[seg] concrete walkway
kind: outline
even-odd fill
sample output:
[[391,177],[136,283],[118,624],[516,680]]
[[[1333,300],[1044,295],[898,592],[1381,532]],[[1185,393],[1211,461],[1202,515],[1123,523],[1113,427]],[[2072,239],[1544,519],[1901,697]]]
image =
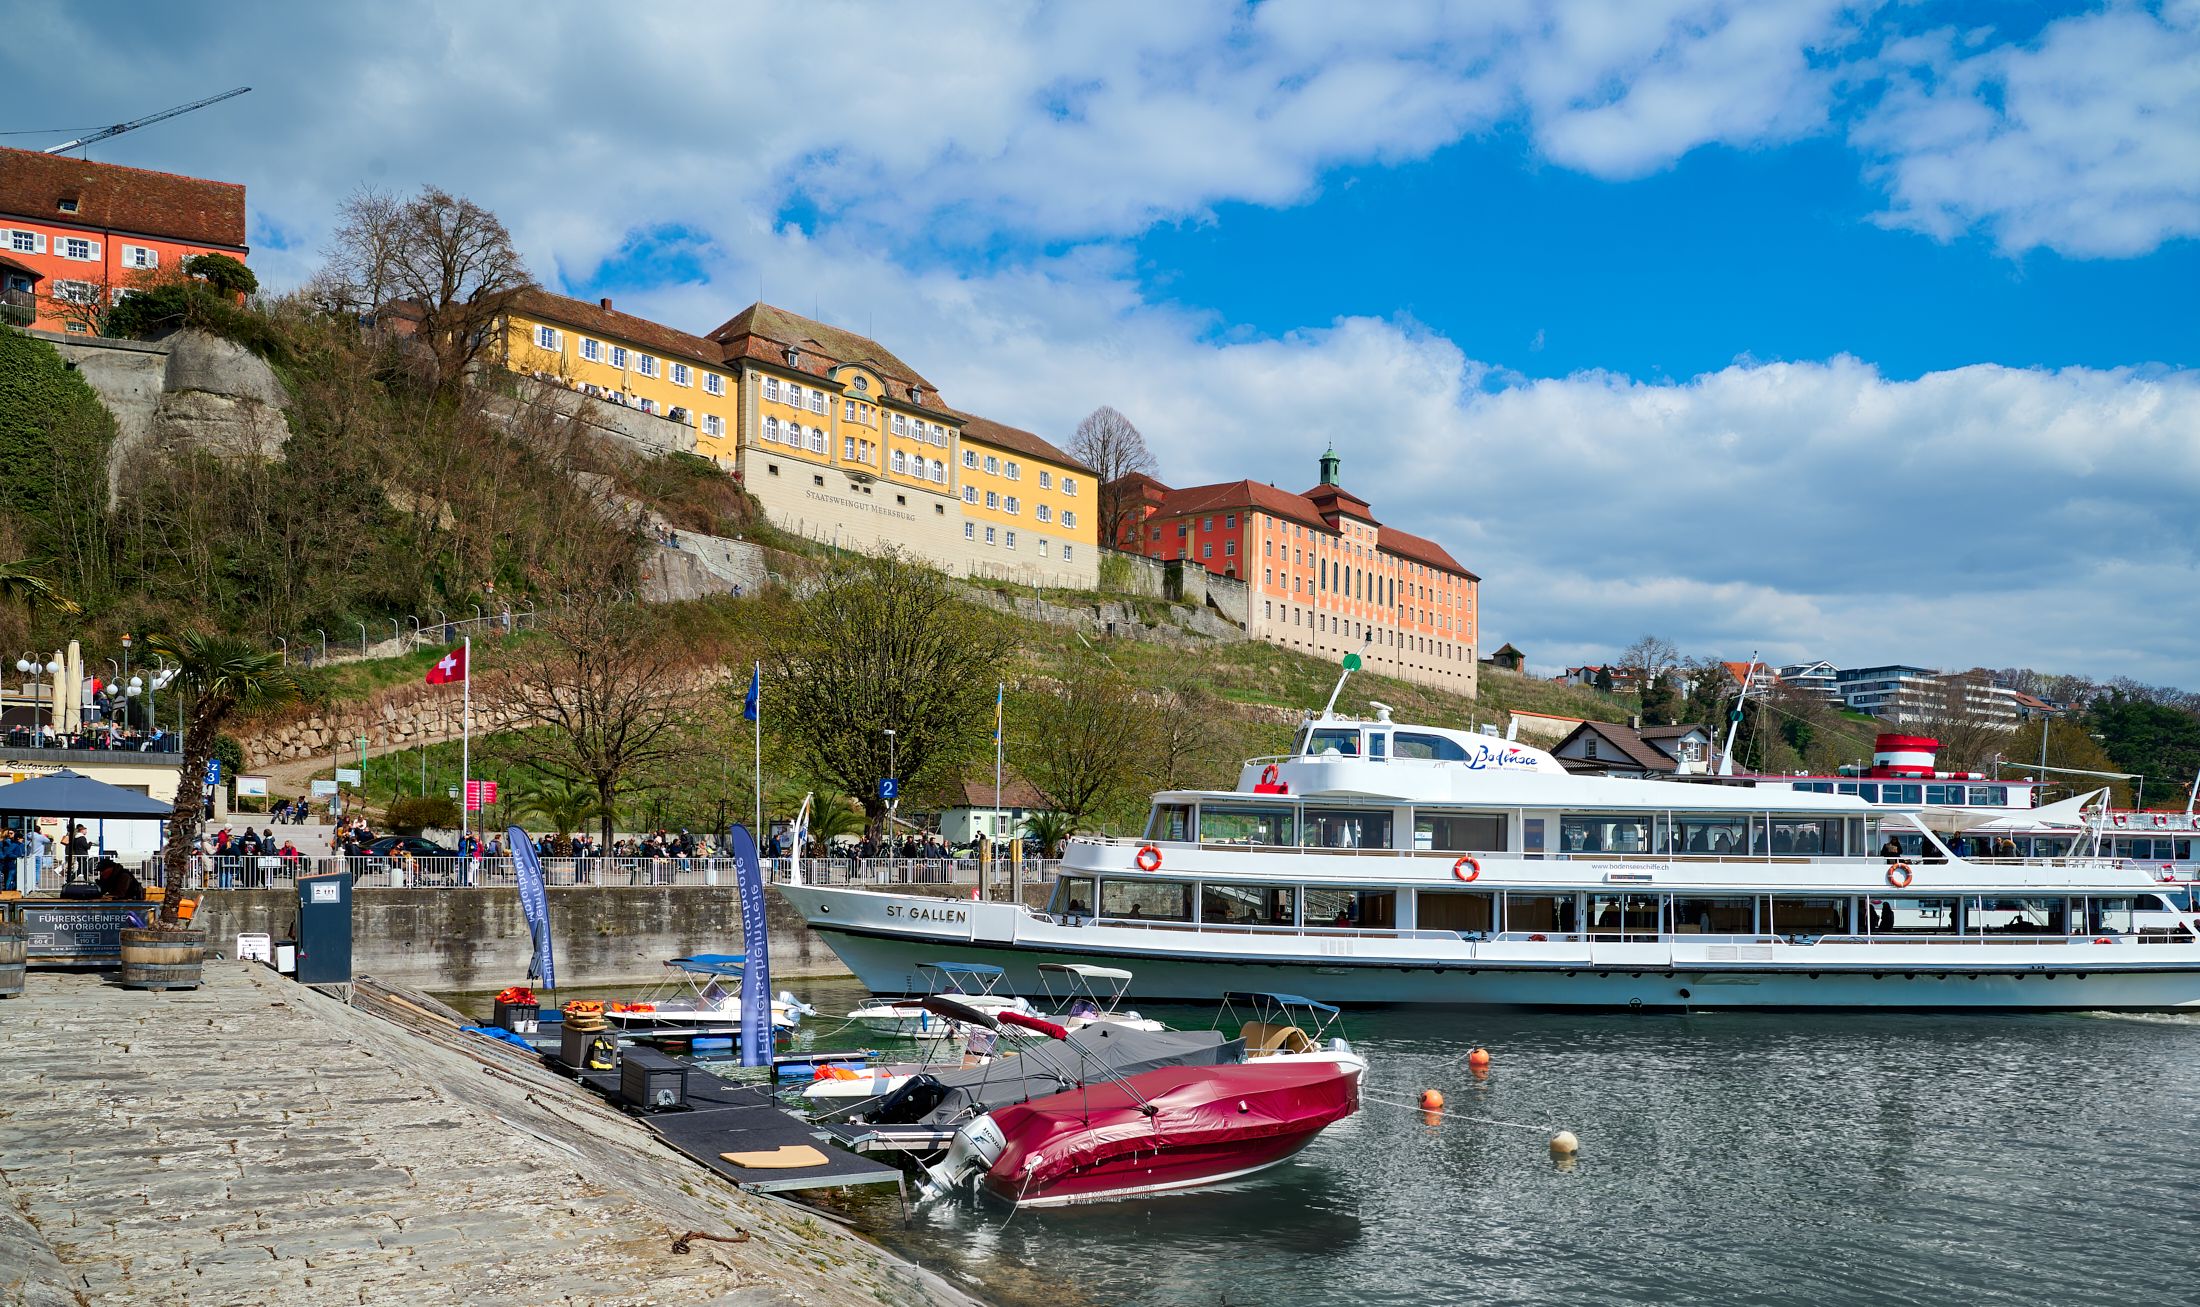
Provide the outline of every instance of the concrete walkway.
[[[123,990],[92,976],[33,972],[25,997],[0,1003],[7,1072],[0,1074],[0,1302],[45,1304],[808,1304],[967,1302],[952,1287],[798,1208],[739,1192],[661,1146],[645,1130],[526,1060],[420,1012],[403,1027],[249,964],[207,963],[208,983],[197,992],[150,995]],[[671,1253],[673,1238],[685,1231],[752,1235],[747,1243],[694,1242],[691,1254]]]

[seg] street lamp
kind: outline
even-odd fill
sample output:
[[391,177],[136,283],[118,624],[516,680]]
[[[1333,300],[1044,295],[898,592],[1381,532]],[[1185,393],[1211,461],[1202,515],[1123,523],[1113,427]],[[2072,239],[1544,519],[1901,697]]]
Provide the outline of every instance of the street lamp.
[[892,728],[885,728],[884,733],[887,739],[889,748],[889,778],[896,781],[894,797],[889,799],[888,824],[886,833],[888,852],[890,858],[895,836],[895,821],[898,810],[898,768],[896,760],[896,731]]
[[361,635],[361,654],[363,658],[367,655],[368,647],[367,624],[363,621],[357,622]]
[[316,631],[320,641],[320,663],[325,664],[327,660],[327,638],[325,630],[317,628]]
[[287,639],[281,636],[277,636],[283,665],[287,667]]
[[[32,657],[18,658],[15,666],[19,673],[47,680],[49,701],[57,692],[55,679],[62,668],[58,660],[41,662]],[[43,743],[40,727],[38,698],[34,693],[32,697],[33,715],[33,747]]]

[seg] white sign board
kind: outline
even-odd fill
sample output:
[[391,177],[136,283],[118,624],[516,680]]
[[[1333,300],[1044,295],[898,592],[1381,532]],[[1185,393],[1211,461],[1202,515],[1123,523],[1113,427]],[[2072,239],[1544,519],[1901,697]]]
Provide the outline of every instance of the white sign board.
[[338,782],[331,780],[321,780],[317,779],[311,781],[311,793],[315,798],[333,796],[338,792]]
[[356,787],[361,784],[361,771],[356,768],[337,768],[336,773],[336,779],[338,784],[347,784]]
[[332,881],[317,881],[310,884],[310,901],[314,903],[337,903],[341,901],[341,886]]
[[268,782],[266,777],[240,776],[235,779],[235,792],[238,797],[268,797]]

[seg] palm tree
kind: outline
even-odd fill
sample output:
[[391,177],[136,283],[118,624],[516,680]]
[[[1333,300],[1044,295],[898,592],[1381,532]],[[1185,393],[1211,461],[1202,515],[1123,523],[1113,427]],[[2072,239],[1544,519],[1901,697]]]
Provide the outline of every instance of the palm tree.
[[844,795],[827,794],[819,797],[813,808],[808,833],[821,849],[829,853],[831,840],[844,835],[855,834],[863,829],[863,813]]
[[1041,857],[1058,857],[1062,844],[1076,831],[1076,823],[1069,813],[1059,811],[1046,810],[1029,813],[1023,824],[1026,833],[1039,844]]
[[536,776],[517,786],[510,814],[517,821],[538,820],[551,826],[555,832],[558,846],[563,849],[570,835],[601,815],[604,807],[593,785]]
[[151,924],[153,929],[172,930],[184,928],[172,914],[179,901],[192,887],[192,858],[206,813],[201,781],[223,725],[237,710],[278,706],[295,700],[300,694],[299,682],[277,653],[266,651],[243,639],[227,634],[154,634],[147,643],[148,650],[178,665],[177,684],[195,695],[187,712],[179,782],[162,857],[165,891],[159,912]]
[[45,607],[63,614],[75,614],[81,610],[76,603],[58,591],[25,561],[0,563],[0,601],[26,608]]

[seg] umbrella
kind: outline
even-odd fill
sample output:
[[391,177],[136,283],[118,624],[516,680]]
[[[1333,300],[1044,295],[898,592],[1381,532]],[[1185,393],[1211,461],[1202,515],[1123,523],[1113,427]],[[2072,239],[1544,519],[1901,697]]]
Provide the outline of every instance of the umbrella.
[[0,814],[85,818],[165,820],[171,814],[171,804],[65,769],[54,774],[0,786]]

